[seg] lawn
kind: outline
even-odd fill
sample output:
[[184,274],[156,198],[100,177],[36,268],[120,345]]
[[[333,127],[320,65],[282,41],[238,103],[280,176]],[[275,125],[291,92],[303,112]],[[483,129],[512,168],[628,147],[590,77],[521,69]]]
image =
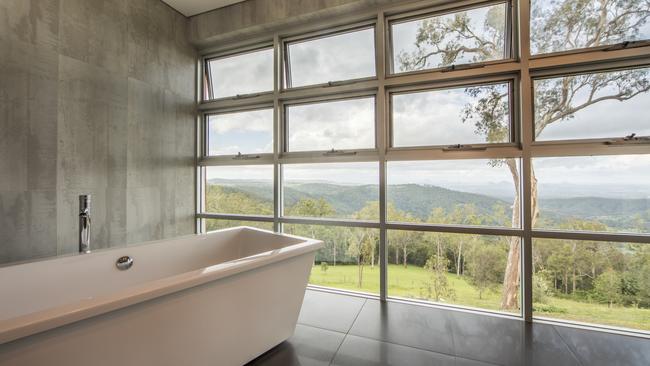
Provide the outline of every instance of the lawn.
[[[639,329],[650,330],[650,309],[641,309],[629,307],[615,307],[609,308],[603,304],[582,302],[548,296],[545,304],[535,304],[534,307],[542,311],[534,314],[542,317],[561,319]],[[379,294],[379,267],[364,266],[363,279],[362,287],[357,286],[358,268],[354,265],[344,265],[330,266],[324,272],[319,264],[311,268],[310,283],[316,285]],[[400,265],[388,264],[388,295],[393,297],[414,298],[427,300],[423,295],[422,288],[429,275],[423,268],[415,266],[404,267]],[[462,277],[449,273],[447,277],[449,283],[455,294],[453,298],[442,298],[440,302],[498,311],[500,302],[500,286],[489,291],[485,291],[480,298],[477,290]]]

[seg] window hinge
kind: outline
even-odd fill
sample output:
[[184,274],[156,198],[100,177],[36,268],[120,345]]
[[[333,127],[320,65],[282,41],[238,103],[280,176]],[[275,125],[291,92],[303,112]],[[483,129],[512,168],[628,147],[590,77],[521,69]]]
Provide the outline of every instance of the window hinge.
[[454,144],[456,145],[451,145],[447,146],[442,149],[444,151],[480,151],[487,150],[487,147],[483,146],[474,146],[470,145]]
[[639,144],[643,145],[644,144],[650,144],[650,136],[643,136],[637,137],[635,133],[633,133],[620,139],[611,140],[605,142],[606,145],[613,146],[623,146]]
[[358,153],[355,151],[347,151],[331,149],[332,150],[327,151],[322,154],[325,156],[348,156],[355,155]]
[[241,154],[241,152],[237,152],[239,153],[231,159],[236,160],[250,160],[259,159],[260,157],[260,155],[249,155]]
[[446,67],[441,70],[441,72],[450,72],[454,71],[472,69],[485,67],[485,64],[478,63],[476,64],[471,64],[451,65]]

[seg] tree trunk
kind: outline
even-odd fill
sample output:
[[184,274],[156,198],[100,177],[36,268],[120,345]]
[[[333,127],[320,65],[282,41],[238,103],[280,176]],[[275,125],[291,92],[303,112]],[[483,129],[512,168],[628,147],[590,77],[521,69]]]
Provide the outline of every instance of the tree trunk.
[[399,258],[399,248],[397,245],[395,248],[395,263],[396,265],[400,263]]
[[[517,297],[519,292],[520,266],[521,261],[520,258],[521,245],[519,237],[511,237],[510,242],[507,263],[504,276],[502,297],[501,304],[501,308],[505,310],[515,309],[519,306]],[[520,210],[521,208],[520,200],[519,175],[517,164],[515,159],[506,159],[506,163],[510,171],[513,181],[516,193],[512,208],[512,227],[516,228],[521,226]],[[535,191],[536,193],[536,181],[535,183]]]
[[457,264],[456,268],[457,270],[457,275],[460,276],[462,271],[461,270],[461,266],[462,248],[462,239],[459,243],[458,251]]
[[407,247],[405,244],[403,247],[403,264],[404,268],[407,268]]
[[563,282],[564,284],[564,293],[567,294],[568,294],[568,273],[565,269],[564,274]]
[[576,274],[576,257],[575,255],[577,243],[573,241],[572,250],[572,294],[575,294],[576,290],[576,279],[577,281]]
[[337,251],[336,250],[336,243],[334,243],[333,250],[333,265],[336,266]]

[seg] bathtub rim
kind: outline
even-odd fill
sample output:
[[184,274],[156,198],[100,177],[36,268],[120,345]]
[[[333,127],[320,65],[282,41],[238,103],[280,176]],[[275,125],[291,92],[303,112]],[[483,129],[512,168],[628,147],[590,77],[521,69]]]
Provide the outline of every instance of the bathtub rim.
[[[323,241],[287,234],[274,232],[247,226],[240,226],[218,230],[204,234],[196,234],[162,240],[147,242],[139,245],[150,245],[163,243],[169,241],[214,235],[224,232],[238,230],[251,230],[301,240],[298,243],[225,262],[181,273],[129,287],[113,293],[79,300],[66,304],[0,321],[0,345],[39,333],[133,305],[235,275],[279,262],[291,258],[315,252],[323,246]],[[101,252],[128,250],[129,246],[108,249]],[[48,260],[56,260],[62,257],[53,257]]]

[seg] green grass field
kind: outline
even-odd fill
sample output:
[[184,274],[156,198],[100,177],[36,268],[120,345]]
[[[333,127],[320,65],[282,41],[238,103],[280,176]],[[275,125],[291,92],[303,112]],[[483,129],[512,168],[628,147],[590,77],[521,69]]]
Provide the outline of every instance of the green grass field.
[[[548,296],[545,304],[533,304],[544,311],[534,313],[538,316],[557,319],[561,319],[646,330],[650,330],[650,309],[642,309],[618,306],[610,308],[603,304],[576,301]],[[354,265],[345,265],[329,266],[325,273],[319,264],[311,268],[310,283],[315,285],[379,294],[379,267],[365,266],[363,272],[363,285],[360,289],[357,284],[358,268]],[[412,266],[405,268],[400,265],[388,264],[388,295],[394,297],[413,298],[425,300],[421,289],[429,275],[423,268]],[[445,303],[499,311],[501,288],[497,287],[490,291],[485,291],[480,298],[478,291],[461,277],[451,273],[447,275],[450,286],[454,290],[455,294],[454,298],[444,299],[440,303]]]

